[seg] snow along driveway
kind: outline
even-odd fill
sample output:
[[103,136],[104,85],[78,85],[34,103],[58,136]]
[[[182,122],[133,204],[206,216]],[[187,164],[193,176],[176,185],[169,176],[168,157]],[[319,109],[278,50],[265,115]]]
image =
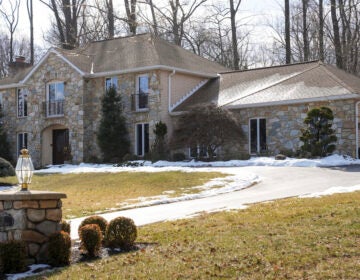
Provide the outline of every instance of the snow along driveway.
[[[104,214],[100,215],[109,220],[119,216],[125,216],[133,219],[138,226],[152,223],[189,217],[196,215],[202,212],[211,212],[232,209],[243,209],[248,204],[261,202],[295,196],[311,196],[311,194],[322,195],[320,193],[329,194],[329,188],[333,192],[342,192],[360,190],[360,166],[347,167],[342,169],[330,168],[321,168],[313,167],[309,168],[297,167],[252,166],[240,167],[212,168],[216,171],[220,171],[232,174],[256,174],[260,177],[261,181],[249,188],[246,188],[238,191],[206,197],[200,199],[188,200],[133,209]],[[79,218],[71,220],[71,236],[73,240],[78,238],[77,231],[79,225],[83,218]]]

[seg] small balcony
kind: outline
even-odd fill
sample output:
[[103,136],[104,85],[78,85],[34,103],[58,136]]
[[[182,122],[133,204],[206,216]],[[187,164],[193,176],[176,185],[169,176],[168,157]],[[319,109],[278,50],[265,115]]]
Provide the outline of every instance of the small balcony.
[[149,95],[147,94],[143,94],[143,93],[141,94],[133,94],[131,97],[131,106],[133,111],[143,111],[148,110],[149,106]]
[[55,100],[51,101],[48,101],[43,103],[43,106],[46,117],[55,117],[64,116],[64,100]]

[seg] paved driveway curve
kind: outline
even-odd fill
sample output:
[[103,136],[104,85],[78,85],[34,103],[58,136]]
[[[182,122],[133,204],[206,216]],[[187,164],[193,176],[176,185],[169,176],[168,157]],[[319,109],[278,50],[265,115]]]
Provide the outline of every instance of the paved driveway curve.
[[[138,226],[167,220],[171,220],[190,216],[205,211],[218,211],[222,209],[238,209],[242,208],[247,204],[296,196],[323,191],[332,187],[348,187],[360,184],[360,166],[354,166],[331,168],[279,167],[249,166],[248,167],[226,168],[222,168],[224,171],[253,173],[260,176],[261,182],[249,188],[234,192],[200,199],[133,209],[104,214],[102,216],[109,220],[119,216],[124,216],[132,218]],[[77,228],[83,218],[71,220],[72,233],[71,237],[77,240]]]

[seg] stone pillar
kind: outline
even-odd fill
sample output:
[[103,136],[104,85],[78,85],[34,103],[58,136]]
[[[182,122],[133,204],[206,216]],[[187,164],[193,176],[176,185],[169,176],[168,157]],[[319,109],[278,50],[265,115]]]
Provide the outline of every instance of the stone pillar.
[[39,263],[48,263],[48,240],[50,235],[55,232],[61,230],[62,210],[62,198],[66,198],[66,195],[61,193],[38,191],[5,191],[0,193],[0,242],[5,242],[11,240],[22,240],[26,242],[27,248],[28,264]]

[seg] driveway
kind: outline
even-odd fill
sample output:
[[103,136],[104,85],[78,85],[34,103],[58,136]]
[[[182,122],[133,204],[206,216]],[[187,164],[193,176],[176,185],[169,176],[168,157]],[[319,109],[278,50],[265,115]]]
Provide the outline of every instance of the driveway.
[[[119,216],[125,216],[133,219],[138,226],[168,220],[172,220],[191,216],[201,212],[207,212],[218,211],[228,209],[240,209],[246,207],[247,204],[255,203],[307,194],[324,191],[332,187],[348,187],[356,185],[360,185],[360,165],[352,166],[328,168],[281,167],[254,166],[230,168],[223,168],[224,171],[244,173],[253,173],[260,176],[261,182],[246,189],[216,196],[199,199],[139,208],[104,214],[102,216],[108,220],[112,219]],[[78,239],[77,230],[82,218],[71,220],[71,235],[72,239]]]

